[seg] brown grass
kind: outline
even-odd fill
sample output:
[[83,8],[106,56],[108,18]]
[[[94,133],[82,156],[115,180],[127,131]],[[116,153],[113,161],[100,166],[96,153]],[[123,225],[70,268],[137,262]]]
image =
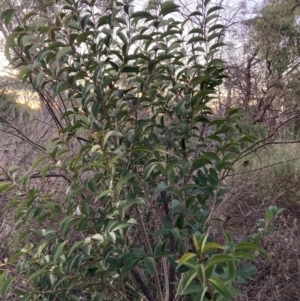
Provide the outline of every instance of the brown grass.
[[[258,167],[253,163],[248,169],[249,173],[230,177],[227,179],[227,183],[232,189],[216,212],[215,217],[222,219],[224,222],[215,221],[213,228],[214,238],[218,241],[224,241],[222,231],[225,230],[229,232],[237,242],[242,241],[245,237],[258,231],[258,220],[264,217],[265,211],[271,204],[281,208],[285,208],[284,212],[277,219],[274,224],[274,228],[269,236],[263,238],[261,242],[263,247],[267,252],[270,258],[269,261],[258,256],[257,266],[258,272],[251,281],[238,287],[243,291],[245,296],[236,298],[235,301],[271,301],[278,300],[293,301],[300,300],[300,230],[299,226],[300,222],[300,210],[299,187],[300,174],[297,167],[298,162],[293,162],[293,165],[286,164],[277,168],[272,167],[255,172],[250,171]],[[276,156],[275,152],[269,149],[267,158],[261,158],[262,165],[271,163],[276,161]],[[275,158],[270,159],[270,150]],[[294,153],[290,151],[291,157]],[[246,169],[241,167],[241,171]],[[286,157],[280,159],[288,159]]]

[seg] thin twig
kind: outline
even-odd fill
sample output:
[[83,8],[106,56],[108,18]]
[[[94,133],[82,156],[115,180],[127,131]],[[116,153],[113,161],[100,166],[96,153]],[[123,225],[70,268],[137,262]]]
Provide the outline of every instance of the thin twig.
[[265,166],[264,166],[260,168],[247,171],[239,173],[238,173],[227,175],[228,177],[230,176],[234,176],[248,173],[257,171],[261,170],[274,166],[285,163],[296,160],[300,159],[300,157],[298,157],[288,160],[279,162]]

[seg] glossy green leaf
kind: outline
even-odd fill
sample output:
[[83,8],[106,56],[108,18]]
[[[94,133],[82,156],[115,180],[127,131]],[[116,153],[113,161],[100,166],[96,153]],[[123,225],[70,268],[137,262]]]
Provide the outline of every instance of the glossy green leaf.
[[53,258],[53,263],[56,264],[58,262],[59,258],[62,254],[64,248],[67,243],[67,241],[66,241],[62,243],[56,248]]
[[84,32],[78,35],[76,39],[77,41],[77,45],[81,45],[80,44],[87,41],[88,36],[93,35],[93,32],[91,31],[87,31],[85,32]]
[[72,49],[69,45],[68,47],[64,47],[60,50],[58,51],[56,55],[56,59],[57,61],[61,59],[63,56],[72,52]]
[[4,271],[4,272],[0,274],[0,288],[1,288],[4,282],[6,277],[7,271]]
[[143,174],[144,181],[146,181],[150,175],[153,170],[154,170],[157,165],[157,164],[158,163],[154,162],[149,164],[145,167],[144,172],[144,176]]
[[198,279],[203,288],[205,287],[206,283],[205,271],[204,266],[203,264],[199,264],[197,265],[196,265],[195,269],[197,273]]
[[141,258],[134,258],[130,260],[125,263],[123,271],[125,272],[129,272],[131,270],[139,263],[140,259]]
[[228,255],[214,255],[209,258],[209,259],[206,263],[206,267],[215,266],[216,264],[225,263],[229,261],[233,261],[235,259],[232,256]]
[[6,189],[10,187],[11,183],[3,182],[4,183],[0,183],[0,192],[2,192],[6,190]]
[[16,279],[12,277],[10,278],[9,278],[5,281],[1,287],[0,291],[0,295],[3,297],[6,297],[4,296],[8,293],[7,292],[14,281]]
[[23,67],[19,73],[19,78],[22,79],[23,82],[31,75],[32,71],[28,66],[24,66],[26,67]]
[[206,42],[206,39],[205,38],[200,36],[195,36],[197,37],[190,38],[187,43],[188,44],[199,42]]
[[147,271],[150,275],[153,275],[156,268],[155,261],[153,257],[147,257],[145,258],[144,259],[144,265]]
[[232,300],[232,296],[228,289],[226,287],[220,279],[216,278],[210,278],[209,281],[213,286],[216,291],[222,295],[225,299],[226,300],[230,301]]
[[209,49],[210,53],[213,49],[214,50],[221,47],[225,45],[224,43],[220,42],[218,43],[216,43],[212,45]]
[[[187,290],[190,284],[195,278],[197,274],[195,271],[192,270],[186,274],[183,279],[182,285],[182,289],[180,293],[180,295],[184,295],[186,290]],[[202,287],[199,284],[199,289],[200,291]]]
[[29,292],[25,294],[20,301],[27,301],[32,300],[32,299],[34,296],[34,292]]
[[183,255],[177,262],[178,266],[176,267],[178,268],[182,265],[187,261],[197,256],[197,254],[193,253],[187,253]]
[[123,201],[120,202],[120,206],[123,210],[127,210],[128,209],[134,205],[146,205],[145,201],[143,199],[139,198],[140,199],[130,199]]
[[42,169],[41,174],[41,179],[44,181],[51,166],[51,163],[47,163]]
[[135,67],[129,66],[125,66],[124,68],[123,66],[122,73],[139,73],[139,69]]
[[28,280],[29,283],[33,283],[33,281],[39,277],[45,274],[49,273],[49,271],[45,269],[41,269],[39,270],[31,276]]
[[213,250],[222,249],[224,248],[219,244],[217,243],[208,243],[206,244],[205,244],[203,249],[202,250],[202,254],[204,254]]
[[135,13],[131,14],[130,18],[136,18],[140,20],[141,19],[145,19],[150,20],[155,18],[148,12],[146,11],[139,11],[137,12],[133,12]]
[[113,130],[115,131],[109,131],[105,136],[103,140],[103,146],[105,146],[107,142],[110,137],[120,137],[124,136],[118,131]]
[[234,258],[246,260],[250,260],[256,262],[257,260],[255,256],[250,253],[249,253],[245,251],[237,251],[239,252],[235,252],[234,257]]
[[214,6],[210,8],[209,8],[207,12],[207,15],[210,15],[211,13],[216,11],[219,10],[223,9],[223,7],[219,6]]
[[3,21],[5,25],[5,26],[9,26],[8,25],[16,13],[16,9],[8,9],[4,11],[1,14],[1,18]]
[[198,247],[201,254],[203,254],[203,251],[208,237],[208,233],[205,233],[201,235],[198,241]]
[[177,12],[179,7],[180,6],[176,5],[173,1],[167,1],[163,2],[161,6],[160,15],[165,16],[168,14],[175,12]]

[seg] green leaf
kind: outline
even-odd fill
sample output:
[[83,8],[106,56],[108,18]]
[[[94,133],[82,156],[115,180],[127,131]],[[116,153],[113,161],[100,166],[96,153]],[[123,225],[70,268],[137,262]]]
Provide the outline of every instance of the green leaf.
[[128,174],[130,175],[127,175],[121,178],[118,183],[117,186],[117,190],[119,191],[123,186],[124,185],[132,178],[136,175],[133,174]]
[[51,163],[47,163],[42,169],[41,174],[41,178],[44,182],[45,180],[45,179],[50,168],[51,167]]
[[192,12],[189,16],[189,17],[194,16],[202,16],[202,13],[198,11],[196,11]]
[[109,64],[113,67],[116,72],[120,71],[119,70],[119,66],[115,63],[111,61],[109,61]]
[[140,199],[130,199],[125,201],[121,201],[120,203],[120,207],[124,210],[126,210],[133,206],[134,205],[145,205],[145,201],[143,199],[139,198]]
[[179,229],[182,230],[184,228],[185,222],[185,215],[183,212],[180,214],[179,215],[175,222],[175,226]]
[[37,13],[33,11],[32,11],[28,13],[27,13],[22,20],[23,23],[27,23],[25,22],[31,17],[37,15]]
[[85,30],[86,26],[87,23],[91,16],[89,13],[88,15],[86,15],[80,20],[80,24],[81,24],[83,30]]
[[151,35],[137,35],[131,38],[131,43],[133,43],[140,40],[151,40],[152,42],[153,38]]
[[69,251],[68,256],[69,258],[71,254],[82,245],[84,244],[84,241],[76,241],[78,242],[74,243],[70,250]]
[[[196,271],[192,270],[186,274],[183,279],[182,285],[182,289],[180,293],[180,295],[186,294],[185,293],[185,292],[190,284],[195,278],[197,275]],[[199,286],[199,291],[201,288],[201,286]]]
[[177,12],[179,7],[180,6],[176,5],[173,1],[165,1],[167,2],[163,2],[161,6],[160,15],[165,16],[170,13]]
[[219,249],[223,249],[223,248],[220,244],[216,243],[212,242],[214,243],[209,243],[205,244],[205,245],[202,251],[202,254],[204,254],[213,250]]
[[232,300],[232,296],[228,289],[226,287],[223,283],[222,281],[217,278],[211,278],[210,277],[209,282],[211,282],[215,290],[220,294],[227,300],[230,301]]
[[150,149],[144,146],[137,146],[136,148],[135,146],[132,150],[132,152],[146,152],[153,153],[153,150]]
[[[21,252],[16,252],[14,255],[13,254],[9,260],[9,263],[12,264],[18,259],[20,259],[18,258],[24,254]],[[0,282],[0,286],[1,288],[1,284]]]
[[14,39],[21,34],[18,32],[12,32],[12,34],[11,32],[7,38],[6,37],[5,50],[5,55],[6,59],[10,62],[12,62],[11,56],[10,53],[10,48],[14,46],[15,42],[14,44]]
[[205,22],[205,24],[207,24],[216,18],[220,17],[219,16],[218,14],[211,14],[211,15],[206,17]]
[[92,239],[97,240],[103,242],[104,241],[104,237],[100,234],[96,234],[92,236]]
[[235,248],[236,251],[241,250],[252,250],[261,252],[265,252],[264,251],[262,248],[255,244],[253,243],[243,242],[239,244],[238,244]]
[[207,16],[208,15],[215,11],[223,9],[223,7],[219,6],[215,6],[211,7],[207,12]]
[[58,261],[59,257],[60,257],[67,242],[68,241],[66,241],[62,243],[57,247],[53,257],[53,262],[55,265]]
[[26,79],[31,75],[32,71],[28,66],[26,66],[22,68],[19,73],[19,78],[23,81],[21,82],[25,82]]
[[204,247],[206,243],[208,237],[208,233],[203,233],[200,237],[198,241],[198,245],[200,253],[203,254]]
[[212,45],[209,49],[209,53],[210,52],[215,49],[219,48],[225,45],[224,43],[220,42],[218,43],[216,43]]
[[242,271],[248,274],[249,276],[249,277],[257,273],[257,269],[254,265],[250,264],[246,264],[248,265],[243,266]]
[[124,68],[123,66],[122,73],[139,73],[139,69],[135,67],[131,66],[125,66]]
[[203,30],[200,28],[194,28],[188,33],[191,34],[195,33],[198,34],[203,35]]
[[91,111],[94,118],[96,119],[98,118],[98,114],[100,107],[100,103],[93,103],[91,107]]
[[122,40],[123,44],[126,44],[128,41],[126,37],[123,32],[119,31],[120,32],[117,32],[118,37]]
[[97,184],[94,178],[92,178],[88,181],[87,186],[92,192],[97,192]]
[[41,269],[39,270],[35,273],[27,280],[29,283],[32,282],[37,278],[45,274],[49,273],[49,271],[45,269]]
[[108,230],[108,231],[112,232],[116,231],[120,229],[126,228],[130,226],[131,226],[131,224],[123,222],[118,222],[118,223]]
[[193,253],[185,253],[180,259],[176,261],[178,265],[177,268],[178,268],[182,265],[187,261],[197,256],[197,254]]
[[130,18],[137,18],[138,20],[143,19],[145,19],[150,20],[155,18],[148,12],[146,11],[139,11],[137,12],[136,12],[132,14],[131,14]]
[[227,188],[223,188],[225,189],[220,189],[217,194],[218,197],[220,197],[226,194],[231,190]]
[[58,53],[56,54],[56,58],[57,62],[59,60],[65,55],[71,52],[72,52],[72,48],[69,46],[67,47],[65,47],[58,51]]
[[168,156],[169,152],[169,151],[164,148],[160,146],[157,146],[154,150],[164,154],[167,154]]
[[75,29],[79,31],[83,30],[82,29],[78,23],[73,20],[69,20],[71,21],[66,25],[69,27]]
[[[201,285],[197,283],[190,283],[181,293],[180,295],[194,294],[195,293],[203,292],[203,289]],[[195,300],[199,301],[199,299],[197,299]],[[202,299],[203,301],[203,298]]]
[[153,162],[149,164],[145,167],[144,172],[144,176],[143,174],[144,181],[146,181],[153,170],[157,165],[157,163],[155,162]]
[[1,13],[1,18],[4,22],[5,26],[7,27],[11,20],[14,16],[16,13],[16,9],[9,9],[5,10],[5,11]]
[[12,278],[8,278],[3,284],[0,291],[1,296],[4,297],[6,294],[9,288],[12,284],[15,279],[16,278],[10,277]]
[[34,295],[34,292],[27,292],[20,301],[24,301],[35,300],[33,299]]
[[157,187],[155,191],[156,194],[158,194],[163,191],[167,190],[169,187],[169,186],[164,183],[160,183]]
[[110,232],[108,233],[107,234],[108,238],[110,239],[113,244],[115,244],[116,240],[116,234],[114,232]]
[[234,261],[228,261],[227,264],[228,272],[230,279],[234,280],[236,277],[236,267]]
[[93,35],[93,32],[91,31],[87,31],[85,32],[84,32],[78,35],[76,39],[77,41],[77,43],[78,47],[81,43],[86,42],[87,42],[87,38],[89,35]]
[[131,270],[139,263],[140,259],[141,258],[135,258],[133,259],[132,259],[126,262],[125,266],[124,267],[123,272],[127,272]]
[[121,137],[123,136],[122,133],[118,132],[120,131],[112,130],[114,131],[109,131],[105,136],[103,140],[103,146],[105,146],[107,142],[110,137]]
[[235,259],[232,256],[228,255],[213,255],[206,263],[206,267],[209,267],[214,266],[221,263],[225,263],[229,261],[233,261]]
[[216,24],[212,26],[211,26],[208,31],[209,32],[214,31],[218,29],[223,29],[224,27],[224,25],[220,24]]
[[203,289],[205,286],[206,281],[205,272],[204,265],[202,264],[198,264],[197,266],[196,264],[195,270],[196,270],[199,281],[202,285]]
[[147,271],[150,275],[153,275],[156,268],[155,261],[153,257],[146,257],[144,260],[144,264]]
[[6,277],[7,272],[6,271],[1,274],[0,275],[0,288],[1,288]]
[[194,37],[188,40],[187,44],[189,44],[197,42],[204,42],[208,41],[203,37],[199,36],[195,36],[197,37]]
[[11,183],[3,182],[4,183],[0,183],[0,192],[1,192],[5,191],[9,186],[10,188]]
[[240,252],[236,252],[234,255],[234,258],[246,260],[250,260],[256,262],[257,260],[255,256],[250,253],[242,251],[238,251]]

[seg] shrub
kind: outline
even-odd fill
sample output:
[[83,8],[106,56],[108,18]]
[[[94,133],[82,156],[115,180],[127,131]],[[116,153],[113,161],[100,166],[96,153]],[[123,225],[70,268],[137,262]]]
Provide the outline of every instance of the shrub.
[[[216,57],[220,44],[222,25],[215,22],[219,8],[206,0],[188,17],[172,18],[172,14],[179,14],[180,7],[171,1],[150,3],[145,11],[132,12],[131,3],[112,0],[103,16],[96,10],[94,0],[86,1],[60,0],[54,18],[47,14],[46,6],[42,17],[29,13],[7,39],[6,54],[16,66],[22,66],[19,77],[25,82],[29,77],[36,90],[51,86],[54,97],[63,97],[67,110],[62,116],[64,125],[48,145],[44,156],[36,160],[32,167],[32,172],[40,168],[41,182],[54,176],[66,179],[66,191],[48,193],[32,185],[32,174],[18,175],[13,167],[6,175],[11,181],[0,184],[0,192],[15,189],[15,196],[8,210],[15,210],[15,217],[21,227],[28,227],[20,237],[28,236],[28,243],[1,266],[4,271],[0,278],[1,294],[5,295],[11,285],[15,281],[9,300],[118,300],[138,300],[142,297],[148,300],[231,300],[233,295],[241,293],[232,285],[240,278],[250,279],[253,269],[243,267],[245,261],[255,261],[254,251],[267,255],[258,245],[259,239],[279,212],[275,207],[270,208],[261,232],[244,242],[237,243],[225,232],[227,242],[224,246],[210,240],[209,227],[214,210],[222,201],[222,196],[228,192],[222,182],[234,159],[238,156],[240,143],[249,141],[249,137],[242,135],[237,126],[239,119],[238,110],[232,108],[224,119],[214,119],[210,105],[218,86],[222,83],[224,66],[222,61]],[[20,48],[25,56],[11,58],[9,48]],[[13,16],[14,10],[10,9],[1,15],[7,24]],[[26,200],[18,199],[18,190],[26,193]],[[192,28],[196,18],[204,26]]]

